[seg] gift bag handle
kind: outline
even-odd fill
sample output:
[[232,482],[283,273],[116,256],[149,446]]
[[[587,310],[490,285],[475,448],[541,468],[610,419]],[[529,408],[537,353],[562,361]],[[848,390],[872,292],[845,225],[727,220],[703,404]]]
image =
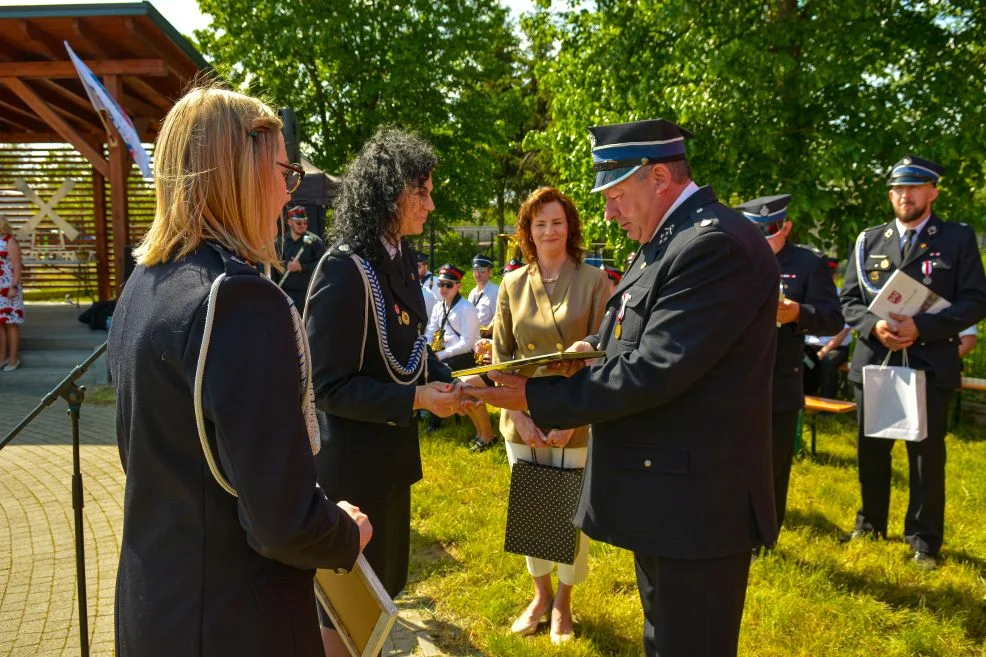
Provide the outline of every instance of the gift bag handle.
[[[532,461],[535,465],[539,465],[537,461],[536,452],[533,446],[529,446],[532,456]],[[565,448],[563,446],[562,450],[561,463],[560,468],[564,469]]]
[[[905,349],[904,347],[902,355],[902,366],[908,369],[909,365],[909,361],[906,347]],[[887,367],[893,352],[888,350],[887,354],[882,363],[881,367]]]

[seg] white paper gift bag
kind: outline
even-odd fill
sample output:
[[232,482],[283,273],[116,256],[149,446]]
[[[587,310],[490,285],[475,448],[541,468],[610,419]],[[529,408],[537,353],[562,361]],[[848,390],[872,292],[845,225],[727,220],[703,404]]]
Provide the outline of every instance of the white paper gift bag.
[[923,441],[927,436],[926,380],[926,372],[907,367],[907,357],[905,349],[903,366],[887,366],[889,354],[883,365],[871,365],[863,367],[864,431],[866,436],[913,441]]

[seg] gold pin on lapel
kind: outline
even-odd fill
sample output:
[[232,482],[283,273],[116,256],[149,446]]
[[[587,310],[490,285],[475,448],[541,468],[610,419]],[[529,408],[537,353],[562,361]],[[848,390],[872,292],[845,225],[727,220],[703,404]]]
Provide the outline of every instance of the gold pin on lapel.
[[871,271],[869,275],[869,277],[872,281],[876,281],[880,278],[880,273],[877,271]]

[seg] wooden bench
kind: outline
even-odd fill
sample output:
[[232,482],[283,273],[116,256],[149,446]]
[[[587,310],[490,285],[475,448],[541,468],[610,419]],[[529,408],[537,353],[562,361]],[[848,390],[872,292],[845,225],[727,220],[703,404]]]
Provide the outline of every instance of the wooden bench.
[[816,456],[816,416],[820,413],[838,414],[847,413],[855,411],[857,406],[855,402],[831,399],[813,396],[805,396],[804,414],[810,417],[811,433],[811,452],[812,456]]

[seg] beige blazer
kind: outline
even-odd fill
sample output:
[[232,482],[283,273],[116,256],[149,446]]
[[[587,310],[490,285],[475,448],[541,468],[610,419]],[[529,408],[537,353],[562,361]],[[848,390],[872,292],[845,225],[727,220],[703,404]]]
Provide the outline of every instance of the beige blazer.
[[[603,270],[568,259],[564,264],[551,295],[547,293],[536,265],[528,265],[505,275],[499,290],[493,334],[493,363],[562,351],[572,344],[598,331],[610,293],[610,283]],[[513,424],[505,412],[501,414],[500,429],[505,440],[518,443],[522,442]],[[585,447],[588,443],[588,426],[577,428],[568,446],[573,447]],[[519,372],[526,376],[540,376],[546,374],[543,368]]]

